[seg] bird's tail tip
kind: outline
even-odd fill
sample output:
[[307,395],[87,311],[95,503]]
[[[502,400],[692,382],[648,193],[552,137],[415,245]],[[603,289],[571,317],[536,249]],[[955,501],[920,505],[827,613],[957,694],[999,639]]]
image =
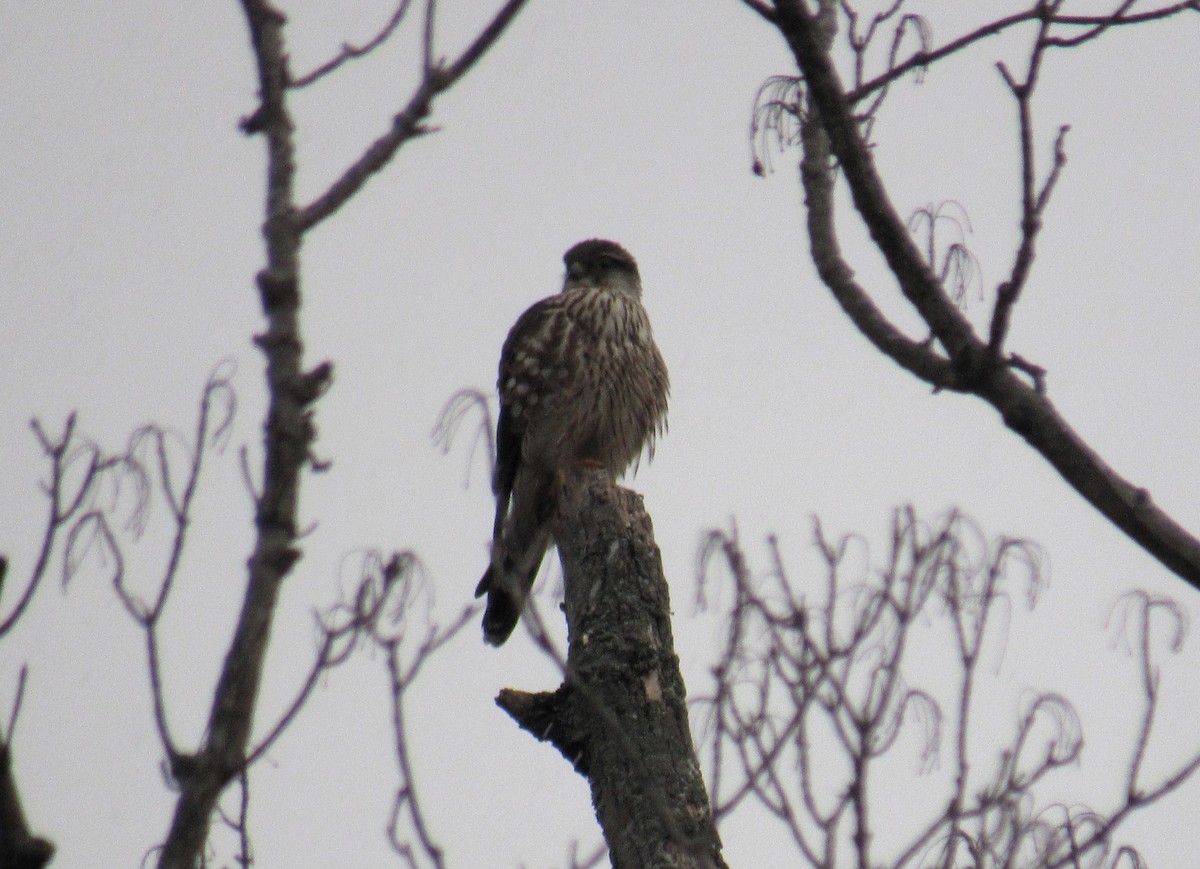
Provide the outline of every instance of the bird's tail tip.
[[487,644],[497,647],[503,645],[513,632],[519,620],[523,602],[519,602],[509,590],[502,588],[503,584],[494,581],[495,569],[494,564],[486,570],[476,588],[475,594],[477,598],[487,594],[487,602],[482,623],[483,637]]
[[503,590],[493,588],[490,592],[482,623],[484,642],[496,647],[503,645],[512,634],[520,618],[520,609],[512,596]]

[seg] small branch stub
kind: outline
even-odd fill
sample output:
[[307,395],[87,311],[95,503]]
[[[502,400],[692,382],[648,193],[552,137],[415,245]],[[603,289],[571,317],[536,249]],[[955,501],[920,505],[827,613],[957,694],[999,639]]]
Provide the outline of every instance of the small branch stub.
[[564,683],[557,691],[533,693],[503,688],[496,699],[496,704],[507,713],[524,729],[541,741],[549,742],[556,747],[581,775],[588,776],[588,770],[583,742],[579,741],[575,735],[581,731],[580,722],[566,722],[572,708],[568,701],[571,693],[570,683]]

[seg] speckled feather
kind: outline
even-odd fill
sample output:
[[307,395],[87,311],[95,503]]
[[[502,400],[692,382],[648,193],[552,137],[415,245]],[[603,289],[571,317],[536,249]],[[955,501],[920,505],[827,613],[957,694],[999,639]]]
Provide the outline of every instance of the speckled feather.
[[484,619],[485,640],[495,645],[503,644],[515,626],[543,556],[552,542],[547,525],[554,512],[554,477],[579,461],[601,464],[616,479],[646,450],[652,457],[656,438],[665,430],[669,382],[666,366],[654,341],[649,319],[641,302],[641,286],[635,260],[613,241],[589,240],[572,247],[563,258],[568,270],[561,293],[534,304],[516,321],[503,346],[499,372],[500,413],[497,430],[497,461],[493,487],[497,499],[491,562],[475,593],[490,595]]

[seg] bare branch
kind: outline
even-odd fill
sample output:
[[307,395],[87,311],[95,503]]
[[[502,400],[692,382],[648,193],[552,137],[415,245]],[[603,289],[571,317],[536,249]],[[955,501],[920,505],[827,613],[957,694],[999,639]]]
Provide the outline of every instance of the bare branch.
[[[476,614],[476,607],[465,607],[451,624],[443,628],[431,622],[432,596],[422,578],[419,563],[411,553],[396,553],[384,566],[378,557],[368,561],[356,599],[354,622],[370,642],[385,653],[389,677],[394,747],[396,752],[400,782],[388,822],[388,839],[393,849],[412,867],[419,867],[421,854],[436,869],[444,866],[443,849],[435,840],[422,806],[416,781],[415,766],[409,750],[404,702],[406,694],[424,664],[462,630]],[[416,835],[417,848],[400,832],[406,816]]]
[[423,123],[432,110],[433,101],[439,95],[452,87],[492,46],[525,4],[526,0],[508,0],[476,38],[455,61],[447,64],[433,59],[433,21],[436,4],[430,0],[426,10],[423,70],[422,78],[405,107],[393,117],[390,129],[374,141],[352,165],[317,198],[296,212],[295,226],[302,235],[340,208],[376,173],[382,170],[406,142],[432,131]]
[[349,61],[365,57],[386,42],[402,22],[412,0],[400,0],[394,12],[382,29],[373,37],[361,46],[356,46],[349,43],[343,43],[340,53],[308,73],[301,76],[290,82],[289,87],[297,90],[311,85],[333,72]]
[[[39,551],[27,582],[16,605],[0,623],[0,638],[11,631],[27,609],[49,566],[59,534],[64,528],[69,529],[67,549],[71,550],[72,539],[78,537],[77,527],[92,511],[89,506],[95,499],[102,482],[123,472],[136,474],[140,471],[128,457],[109,457],[102,455],[98,447],[89,442],[75,444],[76,415],[72,413],[67,418],[61,436],[51,439],[37,419],[31,420],[31,426],[49,464],[49,481],[41,486],[48,499],[48,511]],[[70,556],[64,559],[63,583],[70,577]],[[137,516],[144,506],[140,493],[132,515]],[[118,494],[119,479],[113,482],[114,502]],[[81,474],[71,469],[81,464],[85,467]],[[7,574],[6,560],[0,578]]]
[[[267,358],[268,406],[261,492],[254,487],[243,455],[243,473],[256,502],[256,538],[241,612],[216,689],[203,743],[194,755],[183,755],[171,748],[160,701],[154,711],[180,793],[170,831],[158,858],[160,867],[191,867],[201,859],[213,810],[225,787],[276,740],[310,696],[318,673],[340,660],[339,631],[326,631],[317,661],[292,703],[256,749],[248,747],[267,643],[281,585],[300,556],[297,514],[301,470],[307,465],[317,472],[328,466],[313,457],[314,432],[311,407],[330,382],[333,367],[326,361],[305,372],[301,363],[299,247],[303,233],[339,208],[412,137],[428,130],[422,125],[436,95],[451,87],[489,49],[525,1],[509,0],[455,62],[445,65],[433,55],[434,2],[428,2],[422,79],[406,107],[394,117],[391,130],[375,142],[327,191],[304,209],[294,203],[295,151],[286,93],[298,83],[290,74],[283,36],[286,17],[267,0],[242,0],[258,72],[260,105],[241,125],[246,134],[264,134],[268,155],[265,212],[266,264],[256,278],[267,329],[254,339]],[[188,482],[179,494],[172,485],[165,438],[160,432],[155,439],[167,499],[177,520],[177,538],[156,603],[150,607],[134,606],[133,598],[122,590],[122,601],[146,622],[153,690],[161,695],[154,625],[167,600],[182,551],[186,519],[204,445],[206,403]],[[351,59],[373,51],[395,31],[408,5],[402,0],[387,26],[363,48],[344,47],[342,55],[300,80],[301,86],[318,80]],[[349,646],[365,626],[359,621],[349,627]]]
[[222,822],[238,836],[238,853],[235,858],[236,862],[244,869],[248,869],[254,863],[249,833],[248,820],[250,790],[247,770],[243,769],[238,775],[238,807],[236,817],[229,815],[219,803],[216,810]]
[[1018,300],[1028,278],[1035,255],[1035,242],[1042,225],[1042,216],[1066,159],[1063,145],[1069,126],[1061,126],[1055,143],[1054,164],[1040,190],[1035,189],[1036,182],[1031,101],[1036,88],[1044,52],[1048,45],[1048,34],[1052,19],[1062,5],[1060,1],[1047,4],[1046,13],[1030,54],[1026,75],[1022,81],[1016,81],[1002,62],[998,68],[1016,101],[1018,109],[1018,131],[1021,159],[1021,240],[1009,278],[998,287],[989,334],[988,349],[994,356],[1000,357],[1008,330],[1013,307]]
[[[207,450],[222,447],[236,412],[236,394],[231,383],[237,367],[230,359],[213,368],[202,392],[194,437],[189,447],[184,448],[189,460],[182,492],[176,495],[167,441],[175,433],[155,425],[147,426],[136,432],[131,440],[130,452],[135,455],[140,444],[147,440],[151,442],[159,470],[161,491],[170,508],[175,529],[155,601],[140,619],[150,623],[157,621],[166,605],[181,563],[191,517],[191,509],[198,487]],[[128,593],[118,583],[118,590],[129,609]],[[218,414],[214,425],[213,419],[214,405]]]
[[[1147,750],[1157,708],[1160,686],[1159,671],[1151,659],[1152,615],[1157,612],[1165,614],[1172,628],[1167,645],[1169,651],[1176,653],[1181,650],[1186,630],[1186,612],[1176,603],[1166,598],[1154,597],[1141,591],[1124,596],[1115,608],[1109,622],[1117,621],[1119,636],[1126,636],[1132,631],[1136,637],[1135,655],[1142,679],[1142,690],[1145,698],[1142,719],[1134,740],[1133,754],[1128,769],[1124,798],[1118,808],[1106,817],[1098,816],[1086,836],[1072,844],[1078,853],[1107,847],[1117,827],[1135,812],[1152,805],[1177,789],[1200,770],[1200,750],[1196,752],[1156,785],[1147,787],[1139,782],[1142,764]],[[1046,861],[1047,869],[1077,865],[1071,861],[1072,853]],[[1122,846],[1117,856],[1129,859],[1133,865],[1141,865],[1140,858],[1132,848]]]
[[917,341],[909,337],[891,323],[853,276],[854,272],[842,255],[836,232],[833,208],[833,177],[829,168],[829,143],[823,128],[815,119],[805,119],[800,126],[804,149],[801,165],[801,176],[806,195],[811,256],[818,272],[842,308],[858,328],[874,345],[907,370],[936,386],[951,386],[956,378],[949,359],[939,354],[925,341]]
[[1135,5],[1136,0],[1122,0],[1117,9],[1108,16],[1062,16],[1056,18],[1055,23],[1088,27],[1092,28],[1082,34],[1072,37],[1048,37],[1047,44],[1051,47],[1071,48],[1092,40],[1114,26],[1141,24],[1168,18],[1187,11],[1200,11],[1200,0],[1189,0],[1141,13],[1130,15],[1125,13]]
[[579,842],[572,842],[569,849],[567,869],[594,869],[602,864],[608,855],[608,848],[602,841],[581,859],[578,853]]
[[[841,9],[848,22],[846,37],[854,57],[854,84],[856,88],[863,85],[868,54],[881,27],[901,12],[905,0],[894,0],[891,6],[873,16],[865,31],[860,33],[858,13],[850,3],[842,0]],[[916,34],[921,52],[928,52],[932,43],[931,29],[926,19],[919,15],[905,12],[894,28],[887,56],[887,69],[893,69],[898,61],[899,52],[907,34],[911,32]],[[858,115],[863,125],[863,138],[869,141],[876,114],[886,98],[890,84],[886,84],[878,90],[869,106]],[[921,80],[924,68],[917,68],[917,81]]]
[[494,429],[488,396],[476,389],[464,389],[456,392],[447,402],[440,414],[432,433],[432,438],[444,454],[448,454],[461,426],[474,411],[478,416],[478,423],[471,440],[464,485],[469,485],[471,464],[478,444],[482,441],[486,447],[488,467],[494,470],[496,458],[496,449]]
[[[187,455],[188,467],[182,491],[177,491],[170,444],[178,435],[157,425],[140,426],[130,438],[126,456],[119,460],[120,466],[134,470],[139,494],[134,516],[148,512],[151,484],[143,466],[152,463],[158,469],[158,487],[170,511],[175,529],[154,603],[148,604],[127,588],[122,549],[110,520],[110,513],[118,506],[116,498],[108,509],[92,508],[75,520],[68,534],[63,559],[64,582],[77,571],[83,559],[94,549],[101,557],[113,559],[112,585],[122,605],[144,631],[154,719],[161,743],[171,766],[178,766],[182,757],[170,733],[162,676],[157,627],[179,568],[206,451],[224,447],[235,412],[236,399],[231,380],[235,371],[234,363],[227,360],[213,369],[202,393],[195,436],[192,445],[179,448]],[[138,456],[147,450],[151,453],[149,461]]]
[[442,64],[434,59],[434,35],[437,0],[426,0],[422,42],[422,71],[423,77],[428,78]]
[[761,177],[773,171],[771,156],[773,149],[781,153],[800,142],[800,126],[803,116],[803,95],[802,80],[795,76],[770,76],[760,87],[755,96],[752,110],[750,134],[753,156],[752,172]]
[[[700,702],[709,714],[708,739],[725,743],[711,748],[714,816],[723,817],[748,795],[780,821],[807,862],[824,868],[842,864],[837,855],[849,847],[857,866],[1067,866],[1100,866],[1118,824],[1143,805],[1144,792],[1133,785],[1115,813],[1105,817],[1085,807],[1035,809],[1035,789],[1047,776],[1078,761],[1083,740],[1079,719],[1065,696],[1031,692],[1024,700],[1010,741],[997,749],[987,781],[972,780],[973,752],[969,735],[976,712],[972,706],[985,639],[996,642],[997,603],[1006,603],[1015,580],[1024,580],[1031,602],[1040,583],[1041,551],[1026,541],[1004,537],[991,542],[955,512],[929,528],[908,508],[894,513],[891,545],[884,559],[849,571],[849,539],[829,540],[816,522],[816,545],[826,563],[827,592],[813,602],[794,594],[778,562],[766,581],[753,578],[734,535],[712,533],[705,542],[702,587],[722,564],[734,590],[726,641],[714,671],[715,691]],[[908,715],[914,704],[942,719],[940,704],[950,692],[956,708],[948,720],[953,739],[948,802],[927,821],[919,821],[899,855],[884,862],[874,849],[868,812],[872,762],[900,745],[898,730],[920,719]],[[956,691],[908,687],[910,633],[915,624],[949,627],[948,640],[957,652],[959,681]],[[1183,637],[1176,604],[1134,595],[1121,616],[1138,646],[1144,684],[1157,691],[1158,671],[1149,664],[1145,633],[1149,613],[1162,610],[1172,622],[1167,645],[1176,651]],[[1200,768],[1200,754],[1153,790],[1156,799]],[[1128,756],[1135,777],[1150,733],[1149,716]],[[921,757],[925,770],[933,747],[927,734]],[[943,786],[934,781],[921,789],[936,794]],[[720,784],[734,778],[733,789]]]
[[401,785],[397,792],[388,826],[389,840],[394,850],[415,867],[417,863],[411,845],[400,836],[401,815],[407,814],[415,832],[421,849],[432,865],[440,869],[444,866],[443,849],[434,841],[419,800],[413,767],[408,748],[403,705],[404,687],[396,652],[391,647],[387,659],[389,676],[392,686],[392,708],[394,739],[401,780]]
[[1025,359],[1017,353],[1010,353],[1007,358],[1007,364],[1012,368],[1028,375],[1032,383],[1035,394],[1043,397],[1046,393],[1045,379],[1046,369]]
[[305,373],[301,363],[299,267],[299,236],[294,207],[294,148],[286,98],[289,76],[282,32],[286,18],[265,0],[242,0],[258,71],[261,105],[242,125],[245,132],[265,134],[268,155],[265,212],[266,265],[258,274],[258,289],[268,328],[256,340],[267,359],[268,408],[266,418],[263,492],[256,505],[256,534],[243,605],[214,694],[203,743],[194,755],[172,758],[171,770],[181,788],[172,823],[158,859],[162,869],[191,869],[202,857],[213,810],[222,791],[243,770],[270,630],[281,585],[301,554],[296,547],[300,476],[309,456],[314,434],[310,409],[332,373],[327,363]]
[[14,737],[16,725],[22,704],[28,675],[27,666],[23,664],[20,669],[18,675],[17,687],[14,696],[7,726],[6,733],[0,733],[0,742],[11,743]]
[[[909,231],[917,234],[924,228],[926,235],[926,260],[931,267],[941,266],[937,276],[942,285],[949,288],[951,297],[955,303],[965,307],[967,287],[980,272],[978,260],[966,244],[966,234],[972,231],[969,216],[961,204],[953,200],[946,200],[936,205],[931,204],[915,210],[908,222]],[[939,245],[937,230],[942,223],[947,223],[957,231],[958,240],[946,246]],[[982,298],[982,284],[980,284],[980,298]]]
[[[887,70],[873,79],[858,85],[847,93],[847,99],[852,106],[913,70],[923,71],[935,63],[989,37],[996,36],[1013,27],[1035,21],[1044,21],[1044,0],[1036,0],[1028,9],[990,22],[951,41],[936,49],[918,51],[903,62],[889,66]],[[1053,47],[1067,47],[1099,36],[1103,31],[1115,26],[1140,24],[1172,17],[1188,11],[1200,11],[1200,0],[1188,0],[1133,15],[1125,15],[1120,11],[1129,8],[1128,0],[1122,0],[1117,13],[1107,16],[1057,16],[1052,18],[1051,24],[1070,27],[1087,27],[1095,30],[1073,38],[1049,37],[1048,44]]]
[[[829,33],[799,0],[778,0],[778,27],[787,39],[801,71],[811,106],[805,114],[802,173],[806,192],[813,259],[823,280],[862,333],[896,362],[935,386],[976,394],[998,409],[1007,426],[1033,446],[1075,489],[1131,539],[1186,581],[1200,588],[1200,541],[1154,504],[1147,493],[1120,476],[1067,424],[1044,394],[1044,385],[1036,375],[1032,387],[1002,358],[980,339],[931,269],[886,194],[828,51]],[[849,186],[858,213],[890,267],[905,298],[914,306],[945,353],[943,358],[900,334],[852,279],[852,270],[841,258],[833,232],[831,158],[835,159]],[[1052,182],[1034,197],[1034,208],[1049,197]],[[1018,366],[1021,373],[1031,372],[1030,366]],[[1039,3],[1038,10],[1058,7]]]

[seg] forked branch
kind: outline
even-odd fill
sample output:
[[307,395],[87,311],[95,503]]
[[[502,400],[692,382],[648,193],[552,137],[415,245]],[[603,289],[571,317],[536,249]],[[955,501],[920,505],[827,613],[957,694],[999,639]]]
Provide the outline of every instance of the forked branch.
[[[1038,546],[1006,536],[990,542],[979,529],[956,513],[927,525],[909,507],[894,513],[891,537],[881,558],[872,559],[866,542],[855,535],[833,540],[815,523],[814,537],[825,579],[799,583],[788,576],[774,539],[770,540],[771,565],[761,577],[749,568],[736,532],[713,532],[703,552],[700,593],[708,601],[716,584],[732,590],[725,644],[715,665],[713,694],[697,702],[706,710],[714,816],[721,819],[751,800],[775,818],[808,865],[901,867],[1006,866],[1068,867],[1109,865],[1118,829],[1133,813],[1172,792],[1200,768],[1200,753],[1195,751],[1161,780],[1146,785],[1141,772],[1153,729],[1162,678],[1152,647],[1178,652],[1184,639],[1178,604],[1138,593],[1124,600],[1117,619],[1141,675],[1144,712],[1127,754],[1122,791],[1107,815],[1079,804],[1037,807],[1038,784],[1081,759],[1083,726],[1069,699],[1053,692],[1030,693],[1013,719],[1011,739],[983,755],[971,735],[985,711],[972,704],[987,669],[978,666],[985,650],[1003,649],[1012,599],[1021,594],[1033,605],[1041,585],[1043,560]],[[894,776],[898,751],[915,744],[922,794],[949,794],[945,801],[931,800],[926,818],[911,814],[896,851],[883,850],[876,842],[869,807],[873,769],[887,756]],[[949,676],[940,664],[932,679],[924,667],[932,644],[954,668]],[[937,761],[948,753],[952,760],[946,773]],[[1134,848],[1122,846],[1118,852],[1136,856]]]
[[[394,115],[389,129],[375,140],[327,189],[308,205],[299,208],[296,217],[296,226],[302,234],[338,210],[375,174],[385,167],[405,143],[432,131],[424,122],[431,112],[435,98],[448,90],[469,71],[495,43],[528,0],[508,0],[466,49],[455,60],[449,61],[437,57],[433,40],[436,5],[435,0],[426,3],[424,25],[422,77],[404,107]],[[408,4],[402,4],[396,13],[402,17]]]
[[[801,72],[806,106],[801,121],[803,156],[801,175],[805,190],[813,259],[823,280],[862,333],[900,365],[937,387],[975,394],[996,408],[1007,426],[1026,440],[1095,508],[1141,547],[1190,584],[1200,589],[1200,541],[1154,504],[1148,493],[1120,476],[1074,431],[1046,396],[1041,368],[1013,354],[1004,359],[998,351],[1006,332],[1011,310],[1027,278],[1040,217],[1065,159],[1060,131],[1054,167],[1039,188],[1032,168],[1031,143],[1022,185],[1024,254],[1019,250],[1009,283],[995,309],[993,326],[986,340],[977,335],[919,249],[890,199],[851,107],[856,94],[846,94],[830,53],[832,41],[831,4],[823,1],[820,20],[799,0],[777,0],[774,21],[786,39]],[[865,289],[854,281],[852,268],[840,254],[833,217],[833,161],[846,181],[859,215],[890,268],[900,290],[929,327],[932,341],[925,344],[906,337],[884,316]],[[1057,5],[1040,1],[1035,7],[1040,27],[1037,53],[1053,44],[1046,20],[1056,25],[1114,26],[1133,22],[1123,9],[1106,18],[1056,18]],[[1157,10],[1156,19],[1198,8],[1190,3]],[[1027,93],[1037,79],[1032,75],[1013,85]],[[1030,70],[1035,73],[1039,57],[1034,58]]]
[[338,54],[309,72],[297,78],[290,83],[291,88],[300,89],[310,86],[334,72],[349,61],[365,57],[385,43],[399,27],[409,8],[411,0],[401,0],[386,23],[373,37],[363,44],[358,46],[344,42]]
[[[987,23],[934,49],[924,49],[916,52],[901,62],[891,64],[884,72],[866,82],[859,83],[847,93],[848,100],[854,105],[912,71],[920,71],[981,41],[1027,23],[1048,21],[1053,25],[1074,28],[1085,28],[1085,32],[1071,37],[1052,36],[1047,40],[1050,47],[1072,47],[1095,38],[1113,27],[1143,24],[1173,17],[1187,11],[1200,11],[1200,0],[1189,0],[1130,15],[1129,10],[1134,4],[1126,0],[1122,0],[1114,11],[1107,15],[1048,15],[1046,0],[1037,0],[1028,9]],[[768,20],[776,20],[773,11]]]

